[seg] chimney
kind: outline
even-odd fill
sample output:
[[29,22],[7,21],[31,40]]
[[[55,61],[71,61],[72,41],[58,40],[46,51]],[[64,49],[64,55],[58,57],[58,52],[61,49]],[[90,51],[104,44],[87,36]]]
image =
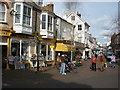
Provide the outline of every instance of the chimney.
[[77,11],[77,15],[81,18],[81,14]]
[[48,4],[45,6],[41,8],[44,8],[49,11],[52,12],[54,12],[54,4],[52,3]]

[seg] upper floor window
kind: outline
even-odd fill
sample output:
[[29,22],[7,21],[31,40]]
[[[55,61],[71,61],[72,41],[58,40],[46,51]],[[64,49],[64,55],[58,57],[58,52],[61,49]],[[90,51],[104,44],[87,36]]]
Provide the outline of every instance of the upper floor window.
[[48,30],[52,30],[52,18],[49,14],[48,17]]
[[0,2],[0,21],[1,21],[5,22],[6,20],[6,8],[4,3]]
[[78,25],[78,30],[82,30],[82,25]]
[[75,20],[75,16],[71,16],[71,20]]
[[42,15],[42,29],[46,29],[46,15]]
[[24,6],[23,13],[23,24],[30,25],[31,13],[31,8],[30,8],[26,6]]
[[29,6],[22,3],[16,3],[15,5],[15,9],[17,12],[15,14],[15,23],[18,24],[16,23],[23,24],[29,26],[31,26],[32,22],[31,20],[32,20],[31,16],[32,18],[32,14],[31,11],[32,13],[32,8]]
[[20,23],[20,18],[21,12],[20,14],[21,6],[22,5],[16,4],[16,9],[17,13],[15,15],[15,23]]
[[41,16],[42,23],[41,24],[41,29],[45,29],[51,31],[53,31],[53,19],[52,15],[50,15],[47,13],[42,13]]
[[82,41],[82,37],[78,37],[78,42],[81,42]]

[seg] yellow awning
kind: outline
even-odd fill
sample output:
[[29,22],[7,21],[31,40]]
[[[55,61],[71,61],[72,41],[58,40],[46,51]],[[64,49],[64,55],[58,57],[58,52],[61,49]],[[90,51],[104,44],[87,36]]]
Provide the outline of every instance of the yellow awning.
[[65,44],[61,43],[56,43],[56,47],[55,51],[60,51],[64,52],[75,51],[75,47],[72,45]]

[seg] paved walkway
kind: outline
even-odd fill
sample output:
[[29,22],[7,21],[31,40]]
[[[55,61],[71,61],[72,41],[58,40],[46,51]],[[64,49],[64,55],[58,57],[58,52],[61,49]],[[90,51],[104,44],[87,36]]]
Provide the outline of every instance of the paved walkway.
[[3,70],[3,83],[2,81],[3,88],[118,88],[118,66],[115,68],[109,68],[111,67],[106,68],[104,72],[100,72],[98,69],[97,72],[91,71],[89,68],[89,63],[88,61],[84,61],[84,65],[80,67],[77,68],[77,72],[67,73],[67,75],[65,76],[60,75],[58,70],[56,69],[50,68],[46,69],[49,71],[41,72],[35,72],[28,70],[11,70],[9,71]]

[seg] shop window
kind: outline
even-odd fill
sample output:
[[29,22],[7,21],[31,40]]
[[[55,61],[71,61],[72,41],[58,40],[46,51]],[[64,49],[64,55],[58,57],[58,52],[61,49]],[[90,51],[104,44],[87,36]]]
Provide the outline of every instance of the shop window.
[[4,3],[0,2],[0,22],[5,22],[6,20],[6,7]]
[[41,53],[44,57],[45,59],[46,53],[46,45],[41,45]]
[[15,56],[20,54],[20,44],[18,43],[12,43],[11,46],[11,53],[14,57]]

